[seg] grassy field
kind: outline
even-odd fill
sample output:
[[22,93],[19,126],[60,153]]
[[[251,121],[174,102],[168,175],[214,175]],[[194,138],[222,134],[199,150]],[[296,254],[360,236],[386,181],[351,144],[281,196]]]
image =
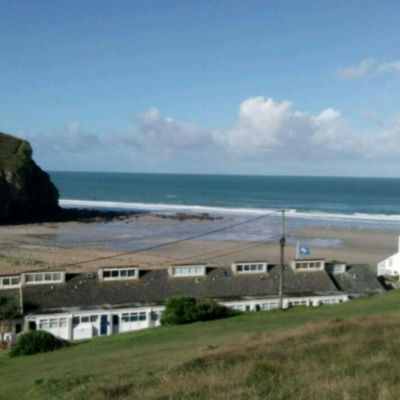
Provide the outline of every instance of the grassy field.
[[174,327],[163,327],[93,339],[53,353],[10,359],[4,351],[0,356],[1,399],[65,399],[69,400],[144,399],[245,399],[304,400],[398,400],[400,369],[400,291],[392,291],[373,298],[354,300],[340,305],[246,314],[225,320]]

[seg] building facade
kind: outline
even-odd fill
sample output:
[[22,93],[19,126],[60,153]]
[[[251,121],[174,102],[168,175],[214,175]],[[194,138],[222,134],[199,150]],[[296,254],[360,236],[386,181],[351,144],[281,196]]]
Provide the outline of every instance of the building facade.
[[399,276],[400,274],[400,236],[399,239],[399,251],[390,257],[383,261],[378,264],[378,276]]
[[[74,274],[63,271],[29,272],[16,275],[0,277],[0,296],[5,296],[21,306],[22,314],[21,319],[14,321],[11,337],[15,337],[18,333],[32,329],[44,330],[67,340],[78,340],[159,326],[165,301],[173,296],[186,295],[201,298],[211,298],[219,303],[240,311],[266,311],[278,308],[280,304],[279,295],[280,267],[263,261],[234,263],[231,267],[211,267],[204,265],[174,265],[167,269],[151,270],[142,270],[137,267],[101,268],[96,273],[82,274]],[[337,273],[327,273],[328,265],[324,260],[310,260],[308,265],[304,264],[304,260],[295,260],[292,265],[284,267],[284,285],[283,308],[299,306],[317,306],[341,303],[354,297],[378,294],[384,289],[368,266],[348,266],[329,269]]]

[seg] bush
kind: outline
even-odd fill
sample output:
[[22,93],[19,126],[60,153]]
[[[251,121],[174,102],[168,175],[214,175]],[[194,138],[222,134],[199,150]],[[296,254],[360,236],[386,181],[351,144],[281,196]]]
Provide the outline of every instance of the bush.
[[210,299],[205,299],[197,300],[196,298],[187,296],[177,296],[167,300],[165,304],[165,309],[162,314],[161,321],[161,325],[178,325],[190,323],[198,321],[207,321],[230,317],[240,313],[225,306],[223,306]]
[[10,352],[10,356],[12,357],[24,355],[30,355],[40,353],[48,352],[57,350],[61,348],[69,346],[70,344],[68,341],[58,338],[46,331],[37,330],[35,331],[31,331],[21,334],[18,339],[16,346],[13,347]]
[[239,312],[225,306],[223,306],[210,299],[203,299],[197,301],[196,309],[197,315],[197,321],[204,321],[216,319],[226,318],[237,314],[238,316]]

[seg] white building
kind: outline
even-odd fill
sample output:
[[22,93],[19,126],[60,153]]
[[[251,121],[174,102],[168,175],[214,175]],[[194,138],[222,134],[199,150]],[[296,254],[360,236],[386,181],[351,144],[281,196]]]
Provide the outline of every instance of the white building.
[[[32,329],[44,330],[67,340],[77,340],[159,326],[165,300],[175,296],[186,295],[201,298],[211,298],[218,302],[234,309],[245,311],[265,311],[279,308],[279,289],[280,267],[263,261],[259,262],[238,262],[229,267],[211,267],[204,265],[174,265],[167,269],[153,270],[141,270],[137,267],[100,268],[97,273],[83,274],[70,274],[63,271],[29,272],[18,275],[0,277],[0,296],[7,296],[22,308],[23,316],[20,320],[14,321],[13,334]],[[368,266],[357,266],[347,267],[344,263],[336,273],[327,274],[329,264],[322,260],[295,260],[291,267],[284,266],[284,286],[283,307],[306,306],[317,306],[329,304],[337,304],[356,296],[370,295],[378,293],[384,290]]]
[[400,236],[399,239],[399,251],[390,257],[383,261],[378,264],[378,276],[399,276],[400,274]]

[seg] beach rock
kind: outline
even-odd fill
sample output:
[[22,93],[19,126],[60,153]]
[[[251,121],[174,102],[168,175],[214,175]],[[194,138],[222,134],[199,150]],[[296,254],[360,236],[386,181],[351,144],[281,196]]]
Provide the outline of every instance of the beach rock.
[[39,218],[44,218],[59,213],[59,208],[58,204],[59,194],[57,189],[51,181],[49,175],[36,165],[32,158],[32,149],[29,143],[24,140],[4,133],[0,133],[0,223],[8,223],[19,222]]
[[211,216],[207,213],[197,214],[175,213],[177,214],[168,215],[164,214],[156,214],[155,216],[158,218],[174,220],[181,221],[212,221],[219,220],[223,219],[223,217]]

